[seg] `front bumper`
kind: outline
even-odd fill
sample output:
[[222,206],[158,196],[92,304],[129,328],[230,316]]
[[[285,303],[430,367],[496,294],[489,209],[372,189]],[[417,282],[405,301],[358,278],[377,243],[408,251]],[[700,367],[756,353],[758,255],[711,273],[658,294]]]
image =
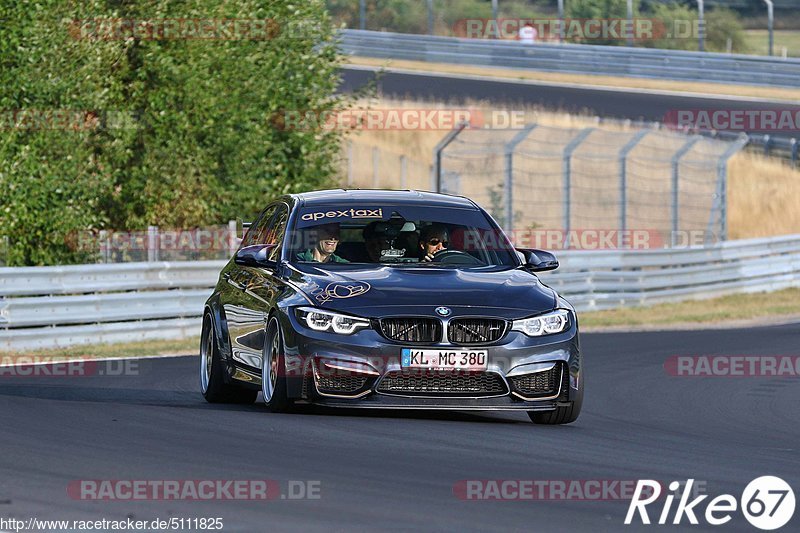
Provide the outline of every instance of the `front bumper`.
[[[582,378],[578,329],[575,320],[565,332],[543,337],[529,337],[520,332],[510,330],[500,341],[482,346],[466,346],[462,348],[488,350],[488,363],[486,372],[412,371],[401,366],[401,352],[403,348],[420,347],[389,340],[373,329],[364,329],[352,335],[341,335],[313,331],[307,328],[290,312],[284,315],[287,381],[287,392],[290,397],[325,406],[355,408],[482,410],[551,410],[574,401],[578,398]],[[425,344],[426,349],[452,350],[457,347],[449,343]]]

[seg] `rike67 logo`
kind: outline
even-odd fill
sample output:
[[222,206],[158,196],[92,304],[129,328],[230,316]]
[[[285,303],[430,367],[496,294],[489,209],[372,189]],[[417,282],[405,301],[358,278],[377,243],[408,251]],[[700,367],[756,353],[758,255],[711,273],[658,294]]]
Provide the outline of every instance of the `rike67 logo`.
[[[730,521],[739,508],[744,516],[751,525],[762,530],[775,530],[784,526],[791,520],[795,509],[795,496],[791,486],[782,479],[774,476],[762,476],[751,481],[744,490],[739,501],[731,494],[722,494],[707,502],[704,513],[701,512],[701,504],[709,495],[699,495],[690,501],[694,479],[688,479],[681,494],[677,492],[683,484],[677,481],[671,482],[668,487],[672,494],[667,494],[657,521],[659,525],[667,524],[672,513],[672,505],[677,495],[679,501],[675,509],[671,524],[676,525],[680,524],[684,517],[693,525],[699,524],[698,515],[711,525],[723,525]],[[660,499],[662,491],[662,485],[656,480],[638,480],[624,523],[629,526],[637,514],[643,524],[652,524],[646,507]]]

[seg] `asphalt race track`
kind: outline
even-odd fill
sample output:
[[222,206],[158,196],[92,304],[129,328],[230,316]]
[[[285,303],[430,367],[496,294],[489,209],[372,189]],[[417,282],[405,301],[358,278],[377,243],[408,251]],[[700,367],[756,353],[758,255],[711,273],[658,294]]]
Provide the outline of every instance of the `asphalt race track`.
[[[537,82],[533,84],[511,80],[501,80],[458,78],[454,75],[439,76],[427,73],[395,72],[387,71],[382,76],[378,84],[379,93],[384,97],[430,99],[446,102],[469,100],[483,100],[511,105],[521,104],[574,113],[585,113],[610,118],[664,122],[667,112],[678,110],[767,110],[785,109],[800,113],[800,105],[757,100],[744,98],[736,99],[707,96],[690,96],[673,93],[669,94],[632,89],[620,89],[605,87],[575,87]],[[343,68],[341,91],[350,92],[363,86],[375,76],[374,71],[360,68]],[[796,136],[797,132],[787,132],[778,136]]]
[[[187,357],[139,361],[122,376],[54,377],[0,376],[0,515],[14,518],[90,519],[222,517],[225,531],[351,531],[355,530],[588,531],[665,530],[664,526],[623,526],[628,501],[463,501],[452,490],[460,480],[671,480],[700,479],[711,497],[728,492],[738,498],[749,481],[763,475],[779,475],[797,490],[800,486],[800,383],[796,377],[669,377],[662,366],[670,355],[798,355],[800,324],[752,329],[583,335],[583,354],[588,375],[586,400],[581,418],[571,426],[547,427],[532,425],[524,414],[335,411],[328,413],[308,408],[297,414],[271,414],[261,406],[223,406],[206,404],[198,391],[197,359]],[[271,479],[279,481],[283,491],[290,480],[319,481],[320,499],[255,501],[86,501],[69,497],[66,488],[72,480],[201,480]],[[738,511],[730,523],[715,528],[702,522],[691,530],[754,531]],[[784,529],[798,531],[799,513]],[[650,515],[656,521],[662,507],[653,505]]]

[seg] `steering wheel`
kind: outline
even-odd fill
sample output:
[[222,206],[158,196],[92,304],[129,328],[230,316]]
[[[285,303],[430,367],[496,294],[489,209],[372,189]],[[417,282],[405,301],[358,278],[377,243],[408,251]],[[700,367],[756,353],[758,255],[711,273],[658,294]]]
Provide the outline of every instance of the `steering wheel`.
[[471,255],[466,252],[458,250],[443,249],[435,253],[432,258],[432,262],[437,262],[447,264],[463,264],[472,265],[481,264],[480,260]]

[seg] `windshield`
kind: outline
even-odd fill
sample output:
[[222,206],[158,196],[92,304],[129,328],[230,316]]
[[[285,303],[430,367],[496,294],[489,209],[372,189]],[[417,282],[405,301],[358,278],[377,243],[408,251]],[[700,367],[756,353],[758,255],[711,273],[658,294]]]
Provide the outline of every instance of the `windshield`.
[[342,205],[306,207],[300,210],[295,219],[295,226],[287,241],[289,260],[294,263],[361,264],[423,266],[504,266],[515,267],[519,265],[515,251],[505,236],[481,211],[474,209],[421,206],[395,206],[379,205],[361,206]]

